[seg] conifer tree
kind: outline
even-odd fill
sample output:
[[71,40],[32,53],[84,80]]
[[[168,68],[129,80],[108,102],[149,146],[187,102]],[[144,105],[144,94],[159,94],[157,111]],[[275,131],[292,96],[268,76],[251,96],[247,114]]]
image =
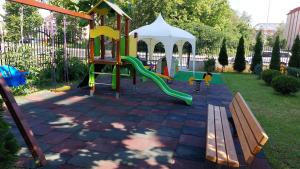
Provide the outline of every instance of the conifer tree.
[[299,35],[298,35],[295,40],[292,48],[292,55],[289,61],[289,67],[291,67],[300,68],[300,42]]
[[239,41],[239,43],[237,49],[236,55],[234,63],[234,70],[236,70],[238,72],[242,72],[244,71],[246,67],[245,54],[244,40],[243,36],[242,36]]
[[280,41],[279,36],[277,36],[275,42],[273,46],[272,55],[271,59],[270,66],[269,68],[275,70],[280,70],[280,56],[281,58],[280,53]]
[[256,39],[256,43],[254,49],[254,55],[252,59],[252,60],[250,69],[253,73],[257,65],[262,65],[262,58],[263,44],[262,37],[262,33],[261,31],[257,34]]
[[226,65],[228,65],[228,57],[226,43],[226,39],[223,39],[222,45],[220,51],[218,60],[219,62],[222,66],[222,72],[223,72]]

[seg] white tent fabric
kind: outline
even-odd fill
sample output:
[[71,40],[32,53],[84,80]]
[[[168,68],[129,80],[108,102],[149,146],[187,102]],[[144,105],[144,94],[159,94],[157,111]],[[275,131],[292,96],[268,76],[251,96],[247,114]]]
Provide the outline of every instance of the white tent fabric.
[[152,24],[141,27],[131,32],[130,35],[134,35],[136,32],[138,35],[138,39],[143,41],[147,44],[149,56],[150,61],[152,59],[155,46],[157,44],[160,42],[164,45],[166,56],[169,74],[172,78],[174,75],[174,71],[172,70],[173,66],[172,64],[173,50],[174,45],[176,44],[178,48],[179,58],[179,64],[182,65],[182,54],[183,46],[185,42],[189,42],[190,43],[192,47],[193,69],[194,70],[195,53],[196,43],[196,38],[190,33],[176,27],[174,27],[170,25],[165,21],[161,15],[158,16],[158,17]]

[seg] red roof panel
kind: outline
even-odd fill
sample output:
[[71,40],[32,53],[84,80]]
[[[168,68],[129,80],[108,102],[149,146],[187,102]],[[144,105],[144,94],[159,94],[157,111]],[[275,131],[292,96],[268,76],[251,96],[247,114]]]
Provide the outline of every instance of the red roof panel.
[[300,11],[300,7],[296,7],[298,8],[295,8],[288,13],[287,15]]

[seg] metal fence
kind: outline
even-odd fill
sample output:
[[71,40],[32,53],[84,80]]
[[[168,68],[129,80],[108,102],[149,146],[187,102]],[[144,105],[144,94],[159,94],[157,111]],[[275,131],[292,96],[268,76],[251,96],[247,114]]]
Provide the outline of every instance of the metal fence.
[[[55,33],[52,37],[49,30],[47,30],[47,27],[42,26],[31,31],[33,32],[28,33],[22,41],[18,42],[14,42],[7,40],[4,32],[0,32],[0,65],[7,65],[18,66],[18,64],[22,58],[22,54],[15,54],[23,51],[17,51],[22,47],[26,47],[30,49],[31,55],[30,53],[31,66],[36,66],[44,68],[51,65],[51,58],[53,50],[54,52],[54,59],[58,57],[58,50],[64,48],[64,34],[60,33]],[[65,52],[67,53],[67,60],[74,57],[82,60],[86,60],[88,55],[88,39],[82,38],[82,35],[76,34],[72,32],[68,36],[68,40],[66,46]],[[219,53],[219,47],[214,49],[204,50],[200,51],[195,57],[195,61],[203,61],[209,58],[214,58],[217,60]],[[158,60],[165,56],[165,53],[154,53],[152,58],[149,58],[147,52],[138,52],[139,57],[142,59],[147,60],[148,64],[156,65]],[[248,46],[245,50],[245,54],[247,63],[250,63],[252,59],[253,53],[252,47]],[[188,58],[188,54],[183,54],[181,62],[179,60],[180,66],[187,66]],[[229,59],[229,63],[233,63],[235,55],[235,50],[228,50]],[[271,56],[265,56],[263,60],[264,65],[269,65]],[[281,62],[288,63],[289,59],[289,55],[281,58]],[[272,48],[266,46],[263,51],[271,53]],[[173,57],[178,58],[178,54],[175,53]],[[282,50],[282,53],[289,53],[288,51]],[[84,32],[83,28],[82,31],[73,31],[76,32]]]
[[[148,58],[148,54],[147,56],[146,52],[138,52],[138,55],[140,59],[144,60],[148,60],[147,61],[148,64],[156,65],[159,59],[160,59],[164,57],[165,57],[165,53],[153,53],[153,55],[151,59],[146,59]],[[182,56],[182,60],[179,61],[180,66],[186,66],[188,61],[188,54],[183,54]],[[204,55],[196,55],[195,57],[195,61],[204,61],[211,57],[210,56]],[[179,60],[179,56],[176,52],[173,56],[177,59]],[[190,57],[192,57],[191,55]]]
[[[204,61],[210,58],[214,58],[217,62],[219,53],[219,49],[214,49],[216,50],[205,51],[201,51],[200,54],[196,54],[195,59],[195,61]],[[152,58],[149,58],[149,53],[143,52],[138,52],[138,56],[143,60],[147,60],[148,65],[149,64],[156,65],[159,59],[165,57],[165,53],[153,53],[153,54]],[[263,48],[263,65],[269,65],[271,60],[272,48],[267,46]],[[188,54],[183,54],[182,56],[182,60],[180,60],[179,59],[178,53],[176,53],[172,56],[179,60],[179,65],[179,66],[184,67],[186,67],[188,63]],[[291,55],[290,51],[286,50],[281,50],[281,62],[287,64],[288,64]],[[252,50],[252,48],[248,47],[245,51],[245,59],[247,64],[251,64],[252,58],[254,54]],[[228,52],[228,58],[229,64],[234,64],[235,54],[232,50],[231,52]]]
[[[64,35],[62,34],[56,33],[52,36],[46,28],[42,26],[31,31],[33,32],[28,33],[23,39],[18,42],[13,42],[9,40],[4,32],[0,32],[0,64],[5,65],[18,66],[19,61],[22,60],[22,49],[26,48],[29,49],[30,53],[31,66],[36,66],[44,68],[51,65],[51,58],[53,50],[54,52],[54,57],[57,58],[58,52],[61,48],[63,52],[64,44]],[[88,55],[88,40],[83,38],[79,35],[73,34],[72,33],[68,36],[77,38],[68,38],[66,46],[67,46],[65,50],[67,54],[67,59],[70,59],[71,57],[75,57],[81,60],[85,60]]]

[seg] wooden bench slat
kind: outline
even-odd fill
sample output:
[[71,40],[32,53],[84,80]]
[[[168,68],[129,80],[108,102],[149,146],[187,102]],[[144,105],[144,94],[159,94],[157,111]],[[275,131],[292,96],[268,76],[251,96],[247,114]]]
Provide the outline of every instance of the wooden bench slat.
[[240,142],[241,148],[242,146],[243,153],[245,160],[248,164],[251,164],[254,158],[254,157],[250,150],[248,145],[244,134],[241,127],[240,121],[239,121],[235,110],[232,104],[230,104],[230,110],[232,114],[232,116],[234,120],[234,122],[237,132]]
[[268,136],[267,135],[253,114],[243,98],[240,93],[237,93],[235,97],[240,106],[241,109],[243,113],[247,120],[247,121],[251,128],[258,143],[263,146],[267,141],[268,140]]
[[223,129],[222,124],[220,110],[218,106],[214,106],[215,116],[215,122],[216,138],[217,156],[217,163],[220,164],[227,165],[227,155],[225,146],[225,142],[223,133]]
[[226,112],[225,107],[220,107],[221,115],[222,120],[223,128],[224,135],[226,148],[227,154],[228,165],[231,167],[239,167],[239,164],[237,156],[236,151],[234,144],[233,139],[231,132],[230,127],[228,120],[228,118]]
[[[256,140],[254,134],[253,134],[251,129],[249,125],[248,124],[247,120],[246,120],[242,111],[236,99],[234,98],[232,102],[233,106],[235,110],[235,112],[239,121],[240,121],[242,131],[243,131],[249,147],[251,151],[253,154],[257,154],[262,148]],[[237,125],[236,127],[238,127]]]
[[207,125],[207,129],[206,152],[206,159],[211,161],[213,162],[217,162],[216,149],[216,144],[215,127],[215,123],[214,110],[212,105],[209,105],[208,108],[208,116]]
[[[230,167],[239,167],[239,163],[235,148],[225,107],[209,105],[208,108],[207,135],[206,159],[207,159],[218,164],[226,165]],[[229,106],[240,143],[246,163],[250,165],[253,161],[255,159],[255,155],[261,151],[262,147],[267,141],[268,137],[249,108],[242,96],[238,92],[233,99]]]

